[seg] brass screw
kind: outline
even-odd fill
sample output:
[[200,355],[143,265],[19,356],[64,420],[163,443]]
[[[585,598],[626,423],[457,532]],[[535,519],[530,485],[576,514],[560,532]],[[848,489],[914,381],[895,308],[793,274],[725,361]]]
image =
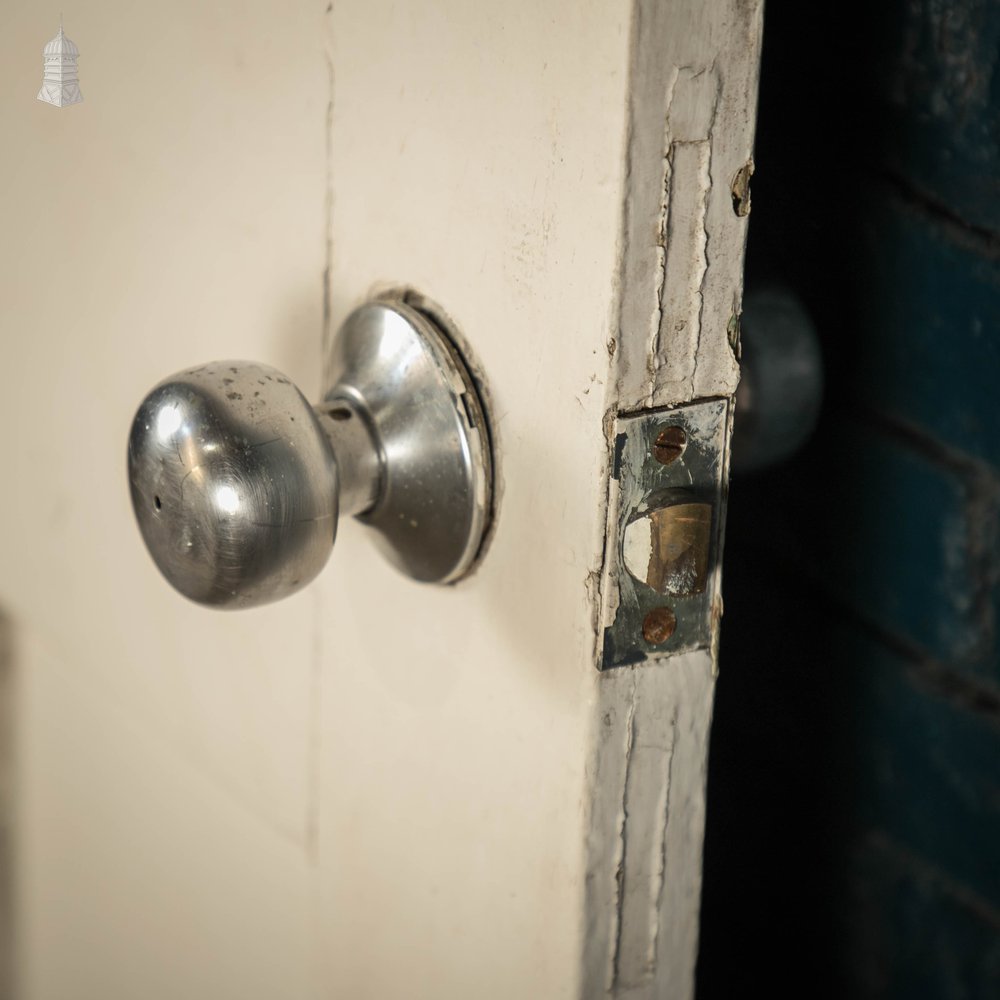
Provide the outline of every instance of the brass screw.
[[642,633],[646,642],[652,645],[658,645],[667,641],[673,634],[676,628],[676,616],[671,608],[664,606],[652,609],[646,616],[643,622]]
[[660,431],[655,440],[652,449],[653,455],[658,462],[664,465],[670,464],[682,454],[686,445],[686,434],[683,428],[673,424]]

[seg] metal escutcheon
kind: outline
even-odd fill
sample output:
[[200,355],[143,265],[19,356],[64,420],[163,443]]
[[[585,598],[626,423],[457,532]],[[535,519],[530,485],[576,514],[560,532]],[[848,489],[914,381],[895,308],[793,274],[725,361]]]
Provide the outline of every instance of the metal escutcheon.
[[128,467],[132,501],[141,534],[159,570],[178,591],[196,602],[222,608],[245,608],[280,599],[304,587],[323,568],[332,549],[340,513],[353,514],[372,531],[379,549],[404,573],[422,582],[451,583],[468,574],[480,557],[492,513],[493,467],[485,407],[474,379],[452,338],[428,315],[399,299],[370,302],[349,315],[334,341],[328,360],[328,390],[315,408],[280,371],[252,362],[222,361],[183,371],[158,384],[141,404],[134,419],[128,445]]

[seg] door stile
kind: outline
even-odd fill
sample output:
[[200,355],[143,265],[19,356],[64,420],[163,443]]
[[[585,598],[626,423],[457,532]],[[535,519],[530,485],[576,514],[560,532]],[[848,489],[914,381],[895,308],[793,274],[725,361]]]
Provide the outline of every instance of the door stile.
[[720,563],[734,394],[739,378],[739,332],[763,15],[763,0],[635,0],[632,17],[628,125],[616,330],[612,341],[605,424],[608,452],[608,526],[596,600],[595,657],[600,664],[604,630],[614,615],[618,592],[619,553],[617,487],[610,473],[619,417],[707,399],[729,399],[720,468],[722,501],[716,528],[720,540],[710,578],[711,640],[706,647],[603,671],[599,677],[592,738],[582,992],[584,997],[687,998],[694,995],[708,747],[722,607]]

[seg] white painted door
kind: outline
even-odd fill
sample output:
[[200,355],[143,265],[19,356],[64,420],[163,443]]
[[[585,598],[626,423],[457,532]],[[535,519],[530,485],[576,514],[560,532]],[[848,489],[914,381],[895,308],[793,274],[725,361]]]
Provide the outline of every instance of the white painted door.
[[[16,765],[13,800],[16,995],[27,1000],[154,998],[512,998],[691,996],[696,941],[705,758],[714,671],[712,648],[598,673],[612,430],[618,413],[732,395],[739,374],[734,354],[747,218],[735,211],[731,184],[750,159],[761,14],[758,0],[463,3],[374,0],[135,3],[83,0],[64,9],[66,34],[78,45],[82,103],[60,108],[37,101],[44,43],[57,32],[59,9],[13,0],[6,7],[0,92],[3,156],[0,332],[7,383],[0,402],[6,449],[0,505],[0,603],[12,634]],[[501,497],[496,535],[479,573],[452,589],[413,585],[380,560],[359,525],[343,524],[330,565],[306,592],[254,612],[216,613],[183,601],[158,576],[133,526],[124,469],[126,431],[141,395],[164,374],[215,357],[250,357],[282,369],[314,397],[321,387],[323,344],[347,313],[379,288],[410,284],[447,308],[482,362],[492,399]]]

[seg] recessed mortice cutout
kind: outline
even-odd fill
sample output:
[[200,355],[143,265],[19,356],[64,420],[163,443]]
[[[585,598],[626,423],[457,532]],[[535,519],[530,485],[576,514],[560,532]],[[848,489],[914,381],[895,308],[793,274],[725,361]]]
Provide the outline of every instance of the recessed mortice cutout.
[[703,593],[707,584],[712,524],[712,505],[702,502],[687,502],[656,508],[630,522],[624,530],[623,555],[626,568],[635,579],[659,593],[683,596]]

